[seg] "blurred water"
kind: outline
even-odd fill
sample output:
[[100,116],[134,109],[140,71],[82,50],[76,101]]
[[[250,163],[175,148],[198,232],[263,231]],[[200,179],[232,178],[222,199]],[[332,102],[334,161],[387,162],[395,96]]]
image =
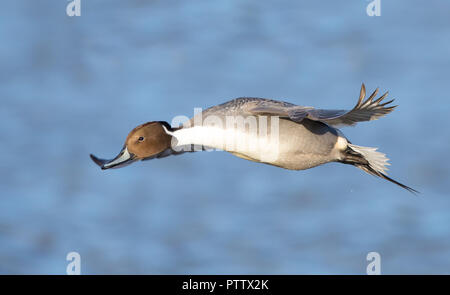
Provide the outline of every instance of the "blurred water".
[[[0,154],[0,274],[65,274],[67,252],[78,251],[82,259],[82,273],[183,274],[251,273],[302,274],[365,274],[367,252],[376,251],[382,256],[382,273],[450,273],[450,193],[448,165],[450,108],[447,86],[450,72],[450,2],[434,0],[421,5],[403,1],[382,1],[382,16],[369,18],[365,13],[367,1],[186,1],[82,1],[82,16],[70,18],[65,14],[66,1],[10,1],[3,2],[0,12]],[[389,91],[400,107],[385,119],[342,130],[355,144],[377,146],[392,159],[391,176],[423,192],[416,197],[393,185],[365,174],[353,167],[331,164],[305,171],[288,171],[243,160],[221,152],[200,153],[139,163],[123,169],[103,172],[89,160],[89,152],[109,158],[119,151],[128,132],[139,123],[155,120],[170,120],[177,115],[192,116],[194,107],[208,107],[238,96],[256,96],[282,99],[298,104],[329,108],[351,108],[357,98],[362,81],[370,91],[378,86]]]

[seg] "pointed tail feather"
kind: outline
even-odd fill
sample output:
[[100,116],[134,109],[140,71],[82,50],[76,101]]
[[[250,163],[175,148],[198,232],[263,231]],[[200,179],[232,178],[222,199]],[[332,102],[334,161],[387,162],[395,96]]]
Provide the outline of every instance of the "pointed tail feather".
[[358,145],[348,144],[348,147],[346,151],[345,157],[343,161],[344,163],[353,165],[361,169],[367,173],[384,179],[389,181],[413,193],[419,193],[418,191],[399,182],[387,176],[386,170],[388,170],[387,166],[391,164],[387,163],[389,159],[382,153],[377,151],[376,152],[377,148],[357,146]]

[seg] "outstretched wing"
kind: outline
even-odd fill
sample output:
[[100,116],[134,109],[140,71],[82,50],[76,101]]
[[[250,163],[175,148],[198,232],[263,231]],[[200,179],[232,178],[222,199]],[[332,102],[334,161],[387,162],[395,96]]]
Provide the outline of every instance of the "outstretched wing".
[[316,109],[311,107],[293,106],[284,107],[273,105],[260,105],[250,110],[253,114],[270,114],[282,117],[287,117],[293,121],[300,122],[305,119],[320,121],[333,126],[342,125],[354,125],[358,122],[375,120],[393,111],[396,106],[386,106],[394,101],[383,102],[389,92],[387,92],[377,99],[375,101],[374,99],[378,92],[378,87],[365,101],[364,99],[366,95],[365,85],[363,83],[362,85],[359,98],[355,107],[351,111],[343,110],[332,110]]

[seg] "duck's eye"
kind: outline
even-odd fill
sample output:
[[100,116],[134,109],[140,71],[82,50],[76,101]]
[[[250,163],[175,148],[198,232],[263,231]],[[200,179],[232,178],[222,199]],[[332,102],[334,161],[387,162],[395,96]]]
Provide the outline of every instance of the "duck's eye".
[[142,136],[138,138],[139,143],[140,142],[144,141],[144,136],[143,138]]

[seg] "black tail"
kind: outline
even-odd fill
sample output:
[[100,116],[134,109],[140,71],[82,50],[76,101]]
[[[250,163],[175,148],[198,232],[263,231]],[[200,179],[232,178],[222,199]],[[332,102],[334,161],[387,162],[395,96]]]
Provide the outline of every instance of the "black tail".
[[[346,148],[344,159],[340,162],[347,164],[349,164],[361,169],[367,173],[384,179],[389,181],[415,194],[419,193],[418,191],[399,182],[387,176],[384,172],[385,168],[380,169],[380,162],[371,163],[372,158],[385,158],[382,160],[385,166],[388,159],[384,157],[384,154],[377,152],[373,148],[369,148],[361,147],[349,144],[349,147]],[[362,154],[366,154],[366,157]]]

